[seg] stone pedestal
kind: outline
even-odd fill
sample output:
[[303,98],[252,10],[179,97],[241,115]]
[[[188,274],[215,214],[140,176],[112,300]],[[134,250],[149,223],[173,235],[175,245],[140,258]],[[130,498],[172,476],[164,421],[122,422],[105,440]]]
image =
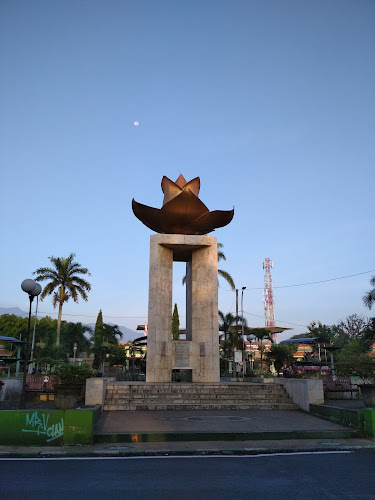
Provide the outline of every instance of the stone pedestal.
[[[218,317],[217,241],[215,237],[207,236],[164,234],[151,235],[150,242],[149,305],[148,312],[147,363],[146,382],[171,382],[173,369],[192,370],[192,382],[220,382],[219,362]],[[173,261],[187,262],[186,299],[186,340],[173,341],[172,336],[172,291]]]

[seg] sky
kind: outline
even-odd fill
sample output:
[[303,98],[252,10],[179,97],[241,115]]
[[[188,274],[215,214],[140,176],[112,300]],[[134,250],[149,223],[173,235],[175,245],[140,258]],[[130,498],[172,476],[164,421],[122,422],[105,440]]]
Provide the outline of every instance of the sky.
[[[156,208],[162,207],[163,195],[160,185],[163,174],[175,182],[181,171],[187,181],[199,175],[201,182],[200,198],[210,210],[236,210],[232,223],[211,233],[223,244],[226,261],[218,265],[231,274],[239,291],[244,285],[243,312],[250,326],[264,326],[264,258],[272,258],[276,324],[294,329],[279,335],[279,340],[307,331],[306,326],[314,320],[333,325],[355,313],[367,317],[372,313],[361,304],[375,270],[374,248],[375,116],[375,3],[371,0],[179,0],[64,0],[3,0],[0,4],[0,109],[0,184],[1,188],[0,307],[28,308],[28,298],[19,285],[38,268],[50,265],[48,256],[63,257],[75,252],[77,262],[91,271],[89,300],[64,303],[63,320],[94,323],[101,308],[105,320],[134,330],[147,319],[150,230],[132,214],[131,199]],[[174,265],[173,300],[179,306],[181,327],[184,323],[183,264]],[[235,294],[221,278],[219,282],[219,310],[235,313]],[[48,297],[39,306],[40,312],[58,317]]]

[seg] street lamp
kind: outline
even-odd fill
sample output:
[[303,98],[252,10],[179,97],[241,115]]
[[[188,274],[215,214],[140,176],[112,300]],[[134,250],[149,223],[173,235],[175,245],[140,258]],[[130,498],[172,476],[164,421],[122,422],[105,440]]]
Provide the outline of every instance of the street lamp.
[[77,363],[76,356],[78,347],[77,343],[74,343],[73,348],[73,361],[75,365]]
[[21,395],[20,396],[19,409],[26,409],[26,378],[30,348],[29,344],[30,330],[31,312],[32,304],[34,297],[39,295],[42,291],[42,287],[38,283],[31,279],[27,279],[22,282],[21,287],[23,291],[29,295],[29,309],[28,326],[25,344],[24,366],[23,375]]
[[256,338],[255,335],[251,334],[247,336],[247,340],[249,341],[250,345],[250,369],[252,372],[253,368],[253,357],[251,344],[255,339]]
[[[39,297],[37,295],[37,300],[36,307],[34,323],[33,332],[32,338],[31,347],[30,361],[33,361],[34,359],[35,337],[36,335],[36,327],[38,311],[38,301]],[[30,362],[30,367],[30,369],[32,365]],[[30,370],[29,368],[29,372],[30,374]]]
[[242,329],[243,349],[243,377],[245,376],[246,372],[246,367],[245,348],[245,344],[244,329],[244,325],[243,306],[243,294],[246,287],[242,287],[241,300],[241,307],[242,325]]

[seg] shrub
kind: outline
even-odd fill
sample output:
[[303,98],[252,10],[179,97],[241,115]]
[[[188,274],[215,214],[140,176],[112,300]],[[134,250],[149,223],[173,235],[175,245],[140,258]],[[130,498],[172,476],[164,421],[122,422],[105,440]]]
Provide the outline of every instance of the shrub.
[[375,359],[367,354],[351,354],[341,353],[338,358],[335,368],[338,375],[355,376],[362,378],[370,378],[374,377],[375,369]]
[[55,376],[55,384],[61,385],[74,386],[83,386],[87,378],[93,375],[93,371],[87,364],[81,365],[75,365],[67,363],[61,363],[55,366],[53,372]]

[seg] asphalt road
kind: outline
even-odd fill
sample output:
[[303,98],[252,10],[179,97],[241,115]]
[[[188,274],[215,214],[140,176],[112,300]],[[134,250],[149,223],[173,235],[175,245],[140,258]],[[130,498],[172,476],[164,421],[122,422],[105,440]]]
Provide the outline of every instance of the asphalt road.
[[375,499],[375,450],[368,449],[349,452],[325,452],[243,456],[141,457],[102,458],[0,459],[0,498],[9,499],[102,499],[195,499],[275,499],[279,500],[308,499]]

